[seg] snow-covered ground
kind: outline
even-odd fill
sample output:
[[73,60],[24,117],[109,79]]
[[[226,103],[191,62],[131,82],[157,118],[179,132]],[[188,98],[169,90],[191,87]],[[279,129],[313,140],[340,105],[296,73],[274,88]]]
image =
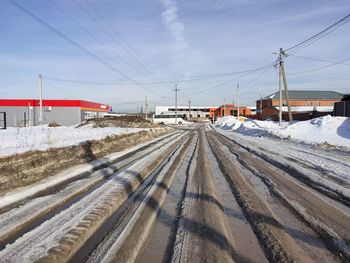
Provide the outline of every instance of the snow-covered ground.
[[104,128],[91,128],[59,127],[37,126],[39,127],[15,128],[9,128],[5,130],[0,130],[0,156],[8,155],[25,152],[31,150],[45,150],[49,148],[63,147],[67,146],[76,145],[84,141],[90,140],[101,139],[109,135],[121,134],[138,132],[147,129],[135,128],[116,128],[112,127]]
[[306,121],[297,121],[290,125],[288,122],[283,122],[281,126],[279,126],[278,122],[268,121],[262,121],[250,119],[242,119],[239,123],[236,118],[232,116],[223,117],[216,122],[215,126],[222,129],[235,131],[242,134],[257,137],[267,137],[276,136],[282,138],[287,138],[293,141],[301,142],[309,144],[320,144],[327,143],[331,145],[350,148],[350,118],[344,117],[331,117],[330,115]]

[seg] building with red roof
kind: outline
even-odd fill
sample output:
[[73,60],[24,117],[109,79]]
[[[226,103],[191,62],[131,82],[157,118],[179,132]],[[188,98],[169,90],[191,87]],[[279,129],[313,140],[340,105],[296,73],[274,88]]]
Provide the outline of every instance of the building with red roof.
[[[90,118],[94,118],[103,117],[103,115],[111,110],[111,105],[103,104],[82,100],[51,100],[43,99],[43,124],[47,124],[53,122],[55,122],[61,125],[66,126],[74,125]],[[37,99],[0,99],[0,112],[5,112],[7,125],[8,127],[31,126],[39,125],[40,105],[40,101]]]

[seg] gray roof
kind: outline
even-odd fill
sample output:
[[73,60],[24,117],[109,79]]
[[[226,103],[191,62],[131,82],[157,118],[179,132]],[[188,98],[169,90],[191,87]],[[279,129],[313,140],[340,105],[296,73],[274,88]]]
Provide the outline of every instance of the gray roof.
[[[289,99],[297,99],[295,100],[302,99],[311,99],[309,100],[315,99],[322,100],[333,99],[337,99],[341,100],[343,98],[344,94],[338,92],[332,91],[321,91],[293,90],[289,90],[288,95],[289,95]],[[277,92],[265,97],[264,99],[279,99],[279,91]],[[285,98],[284,89],[282,92],[282,98],[284,99]]]

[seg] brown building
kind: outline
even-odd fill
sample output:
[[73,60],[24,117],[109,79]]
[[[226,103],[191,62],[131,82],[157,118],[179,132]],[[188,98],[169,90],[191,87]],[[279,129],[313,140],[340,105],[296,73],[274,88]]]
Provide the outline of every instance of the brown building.
[[[210,116],[214,118],[215,119],[219,117],[228,116],[237,116],[238,110],[238,106],[234,104],[224,104],[226,105],[222,105],[217,108],[212,108],[210,114]],[[246,106],[240,106],[239,109],[240,116],[246,116],[246,117],[251,115],[251,108],[250,108]]]
[[[326,115],[328,114],[332,114],[334,106],[334,103],[339,101],[343,98],[343,94],[333,91],[312,91],[296,90],[292,90],[288,92],[289,98],[289,102],[293,116],[295,120],[305,120]],[[261,120],[271,119],[274,120],[278,120],[279,104],[279,92],[277,92],[256,101],[256,117]],[[282,91],[282,116],[284,120],[288,120],[287,107],[287,103],[285,97],[285,93],[286,92]]]
[[350,117],[350,94],[348,94],[344,96],[340,102],[336,102],[334,105],[334,116],[339,116]]

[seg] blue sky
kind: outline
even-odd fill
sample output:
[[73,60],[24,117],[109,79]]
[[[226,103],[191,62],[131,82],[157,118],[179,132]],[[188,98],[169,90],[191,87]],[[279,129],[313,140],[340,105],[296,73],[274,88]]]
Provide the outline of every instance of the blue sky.
[[[350,13],[350,2],[346,0],[314,0],[298,1],[276,0],[203,0],[197,1],[173,0],[15,0],[27,9],[113,67],[113,71],[90,56],[60,38],[6,1],[0,2],[0,84],[1,98],[38,98],[38,74],[53,78],[82,81],[75,83],[44,79],[44,98],[93,100],[113,105],[115,110],[126,111],[135,111],[147,95],[151,108],[156,104],[174,104],[174,83],[166,81],[200,78],[257,68],[274,61],[276,56],[273,52],[292,46],[330,25]],[[270,94],[278,89],[277,70],[272,67],[262,71],[235,79],[241,75],[232,75],[194,81],[178,81],[179,93],[179,104],[187,104],[190,97],[193,105],[215,105],[236,100],[235,86],[240,83],[240,103],[253,106],[258,97]],[[290,56],[285,60],[289,89],[350,91],[349,65],[340,65],[304,73],[301,72],[329,65],[326,63]],[[299,52],[296,55],[331,61],[350,60],[350,22]],[[93,85],[85,82],[112,82],[113,85]],[[147,82],[166,82],[159,84],[143,84]]]

